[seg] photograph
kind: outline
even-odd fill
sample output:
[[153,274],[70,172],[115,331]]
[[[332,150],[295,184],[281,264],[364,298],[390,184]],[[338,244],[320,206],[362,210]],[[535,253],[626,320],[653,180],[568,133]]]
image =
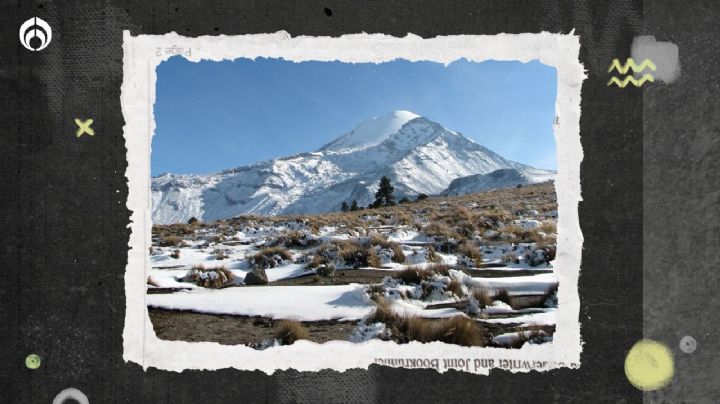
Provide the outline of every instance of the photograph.
[[191,61],[179,54],[158,63],[153,111],[155,123],[150,155],[150,185],[152,233],[148,255],[145,303],[154,332],[161,340],[243,345],[259,351],[271,350],[303,340],[321,344],[336,340],[359,344],[374,340],[397,344],[440,342],[457,346],[520,349],[527,345],[552,344],[557,324],[559,279],[556,265],[559,209],[555,183],[558,167],[556,138],[558,77],[556,68],[537,61],[472,61],[462,58],[446,63],[396,59],[375,64],[338,61],[294,61],[270,57]]

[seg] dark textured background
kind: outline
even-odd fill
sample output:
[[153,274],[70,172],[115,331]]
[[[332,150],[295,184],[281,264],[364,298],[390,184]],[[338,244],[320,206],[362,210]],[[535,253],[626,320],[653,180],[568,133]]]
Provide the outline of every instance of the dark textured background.
[[[626,381],[622,366],[629,347],[644,335],[665,342],[674,350],[678,366],[675,382],[660,392],[646,394],[645,399],[699,402],[718,397],[716,376],[710,373],[717,360],[717,322],[698,311],[719,304],[712,301],[719,280],[710,267],[718,262],[718,120],[717,38],[713,2],[687,10],[678,3],[645,2],[635,1],[365,1],[133,1],[59,2],[8,0],[0,2],[0,147],[2,230],[0,294],[0,402],[46,403],[67,386],[81,389],[93,403],[272,402],[639,402],[644,396]],[[581,134],[584,151],[580,219],[585,241],[580,281],[582,338],[585,342],[581,369],[522,374],[494,370],[490,376],[373,367],[368,371],[301,373],[289,370],[271,375],[233,370],[169,372],[141,368],[121,360],[125,302],[123,279],[127,255],[129,212],[126,208],[125,153],[119,95],[122,78],[122,32],[126,28],[134,35],[176,32],[189,36],[287,31],[293,35],[340,35],[344,33],[379,32],[400,36],[410,32],[422,36],[535,32],[579,33],[582,46],[580,58],[589,75],[582,88]],[[607,87],[607,67],[613,57],[628,58],[631,39],[642,32],[679,43],[683,74],[675,84],[651,83],[643,89]],[[42,52],[29,52],[18,43],[18,27],[33,15],[45,19],[53,29],[53,42]],[[94,118],[95,137],[75,138],[74,118]],[[692,335],[700,342],[697,352],[687,355],[676,349],[681,336]],[[23,358],[37,352],[44,360],[39,370],[26,369]]]
[[[676,373],[673,382],[665,389],[645,394],[645,402],[692,403],[720,403],[720,333],[718,288],[720,284],[720,119],[720,69],[718,65],[720,50],[720,3],[712,1],[682,3],[646,1],[642,31],[661,41],[669,41],[678,45],[682,72],[680,78],[670,85],[651,85],[644,90],[643,99],[643,192],[643,274],[644,278],[643,329],[646,337],[666,343],[673,351],[676,364]],[[697,339],[697,349],[690,355],[679,350],[679,340],[686,335]]]

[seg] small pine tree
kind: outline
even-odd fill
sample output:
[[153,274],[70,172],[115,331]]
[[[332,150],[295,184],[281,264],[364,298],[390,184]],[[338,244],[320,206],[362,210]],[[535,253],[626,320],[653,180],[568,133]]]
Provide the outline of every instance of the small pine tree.
[[347,212],[349,210],[349,206],[348,206],[347,202],[343,201],[341,207],[341,211],[343,212]]
[[187,224],[191,225],[197,223],[198,221],[199,220],[195,217],[191,217],[187,222]]
[[353,200],[351,204],[350,209],[351,211],[355,211],[358,210],[358,205],[356,200]]
[[375,195],[376,200],[373,205],[376,205],[373,207],[387,206],[391,206],[395,204],[394,199],[394,188],[391,184],[390,180],[387,176],[383,176],[380,181],[380,184],[378,190]]
[[518,184],[517,184],[516,188],[522,188],[522,184],[520,183]]
[[417,200],[420,201],[428,198],[428,195],[423,193],[422,193],[417,196]]

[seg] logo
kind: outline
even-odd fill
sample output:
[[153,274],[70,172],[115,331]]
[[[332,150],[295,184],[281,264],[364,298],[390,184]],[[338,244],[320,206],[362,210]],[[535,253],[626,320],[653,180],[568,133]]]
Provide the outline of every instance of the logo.
[[[634,73],[642,73],[647,68],[652,71],[656,71],[656,65],[649,59],[644,59],[638,66],[632,58],[628,58],[625,65],[621,65],[619,59],[613,59],[613,60],[608,70],[609,73],[616,69],[620,75],[624,75],[630,70]],[[609,86],[614,82],[619,88],[624,88],[630,83],[637,87],[641,87],[646,81],[654,82],[654,78],[651,74],[647,73],[637,80],[631,74],[622,79],[616,77],[612,77],[607,84]]]
[[52,31],[47,22],[37,17],[33,17],[22,24],[20,28],[19,35],[21,44],[30,51],[40,51],[47,47],[51,41],[52,37]]

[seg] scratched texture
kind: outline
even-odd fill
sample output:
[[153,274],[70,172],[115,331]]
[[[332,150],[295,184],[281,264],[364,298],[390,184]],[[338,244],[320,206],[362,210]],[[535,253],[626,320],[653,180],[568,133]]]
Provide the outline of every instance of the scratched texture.
[[[691,87],[717,85],[709,59],[696,59],[673,87],[660,85],[649,90],[608,88],[606,70],[612,57],[628,58],[632,38],[643,31],[641,1],[445,1],[441,2],[379,1],[147,1],[45,2],[19,0],[0,3],[0,112],[2,127],[0,134],[2,265],[0,281],[0,391],[5,402],[48,403],[60,390],[76,386],[94,403],[299,402],[639,402],[643,396],[624,379],[623,361],[628,348],[646,332],[672,343],[685,332],[699,339],[701,349],[691,357],[696,361],[711,344],[698,322],[677,323],[679,300],[706,304],[701,283],[700,263],[713,258],[712,250],[694,251],[687,262],[699,275],[682,279],[669,273],[678,257],[694,246],[717,241],[717,222],[707,229],[710,213],[717,220],[717,179],[708,173],[715,168],[718,142],[711,135],[720,117],[710,117],[710,104],[690,98]],[[443,34],[487,34],[549,31],[567,33],[574,29],[581,38],[581,60],[589,73],[582,89],[581,137],[584,150],[580,220],[585,239],[580,283],[582,336],[585,343],[581,369],[524,374],[495,371],[488,377],[452,372],[441,375],[429,370],[402,370],[374,366],[368,371],[302,373],[289,370],[272,375],[234,370],[170,372],[142,368],[122,361],[122,333],[125,303],[123,278],[128,243],[123,122],[119,100],[122,77],[122,29],[138,34],[161,34],[173,31],[186,35],[243,34],[285,30],[294,35],[340,35],[344,33],[377,32],[401,36],[409,32],[427,37]],[[680,44],[681,56],[697,51],[709,58],[716,46],[705,29],[702,43],[694,43],[694,33],[702,31],[674,10],[654,5],[654,22],[644,30]],[[32,53],[21,47],[17,39],[18,26],[33,15],[43,18],[53,27],[53,42],[43,52]],[[658,303],[657,317],[643,323],[643,259],[665,265],[665,271],[645,269],[675,300],[644,291]],[[74,118],[94,118],[95,137],[74,138]],[[663,173],[676,186],[668,192],[665,181],[653,177],[645,190],[652,198],[643,202],[643,156],[646,176]],[[656,145],[643,148],[643,112],[661,118],[645,125]],[[44,361],[34,372],[24,367],[24,357],[37,352]],[[643,233],[656,244],[657,256],[642,255]],[[657,224],[643,226],[643,207],[653,213]],[[698,195],[702,203],[696,207],[683,204],[685,195]],[[689,390],[672,387],[668,399]],[[665,32],[666,15],[672,15],[671,33]],[[643,91],[655,110],[643,108]],[[674,215],[667,209],[677,206],[686,208]],[[706,366],[713,362],[712,354],[701,359]],[[698,223],[691,230],[681,231],[687,223]],[[680,110],[684,115],[666,126]],[[705,144],[691,144],[697,137],[705,140]],[[678,245],[666,239],[677,235]],[[688,173],[696,176],[682,183]]]
[[[698,1],[691,4],[645,1],[643,31],[661,41],[668,41],[679,45],[681,76],[670,85],[661,83],[648,86],[643,95],[644,176],[643,229],[644,244],[643,255],[644,292],[643,305],[643,330],[645,336],[667,344],[673,352],[676,366],[674,381],[664,389],[645,394],[645,402],[692,403],[720,403],[720,354],[718,314],[720,307],[717,291],[720,280],[719,262],[720,230],[720,115],[718,105],[720,98],[720,71],[717,64],[720,51],[720,31],[718,27],[720,4],[712,1]],[[697,350],[688,354],[680,349],[679,342],[686,334],[697,341]]]

